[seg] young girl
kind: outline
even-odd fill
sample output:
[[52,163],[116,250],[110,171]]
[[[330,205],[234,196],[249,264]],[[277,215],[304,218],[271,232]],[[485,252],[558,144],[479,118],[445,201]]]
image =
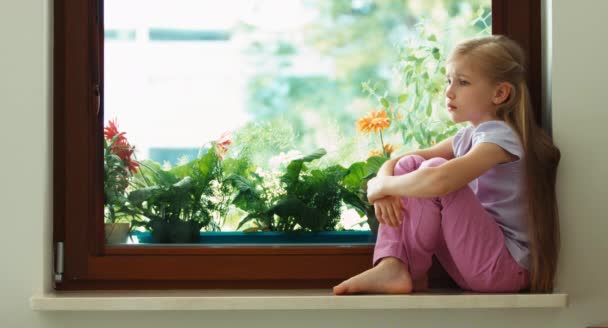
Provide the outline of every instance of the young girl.
[[374,253],[373,268],[334,286],[334,294],[367,293],[408,293],[427,289],[427,272],[434,254],[446,271],[462,289],[480,292],[516,292],[528,288],[533,292],[552,292],[558,252],[558,222],[555,192],[555,179],[560,153],[551,140],[534,122],[525,75],[523,51],[515,42],[503,36],[491,36],[467,41],[457,46],[447,61],[447,77],[446,100],[447,108],[454,122],[470,122],[470,126],[431,148],[413,152],[386,162],[368,185],[368,200],[373,203],[380,226]]

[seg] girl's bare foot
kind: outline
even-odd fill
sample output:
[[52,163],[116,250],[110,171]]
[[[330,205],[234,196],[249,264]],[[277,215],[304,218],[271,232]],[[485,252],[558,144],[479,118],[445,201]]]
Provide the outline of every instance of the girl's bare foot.
[[398,259],[394,257],[388,257],[381,260],[378,265],[347,280],[334,287],[333,291],[335,295],[362,293],[404,294],[412,293],[413,285],[410,274],[404,264]]

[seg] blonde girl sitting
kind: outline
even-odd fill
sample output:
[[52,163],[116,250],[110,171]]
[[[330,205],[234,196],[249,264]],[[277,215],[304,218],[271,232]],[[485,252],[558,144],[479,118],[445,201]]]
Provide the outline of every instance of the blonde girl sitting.
[[377,176],[368,182],[368,200],[373,203],[380,226],[374,252],[373,268],[351,278],[334,287],[334,294],[371,293],[401,294],[425,290],[428,286],[427,272],[434,254],[445,270],[462,289],[480,292],[516,292],[529,289],[533,292],[552,292],[558,252],[558,217],[555,193],[555,179],[560,153],[546,133],[535,124],[526,83],[523,50],[515,42],[503,36],[491,36],[466,41],[456,47],[447,62],[446,106],[454,122],[471,122],[454,136],[430,148],[413,152],[386,162],[380,169]]

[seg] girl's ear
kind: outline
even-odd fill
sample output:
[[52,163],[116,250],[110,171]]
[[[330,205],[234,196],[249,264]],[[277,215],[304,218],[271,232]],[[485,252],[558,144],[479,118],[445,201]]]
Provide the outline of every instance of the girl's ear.
[[498,105],[504,103],[508,99],[512,89],[512,85],[506,82],[502,82],[496,87],[492,101],[495,105]]

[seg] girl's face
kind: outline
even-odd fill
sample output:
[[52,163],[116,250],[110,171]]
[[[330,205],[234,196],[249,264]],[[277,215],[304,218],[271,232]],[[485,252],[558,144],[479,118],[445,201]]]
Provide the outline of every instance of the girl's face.
[[446,105],[454,123],[471,122],[475,127],[484,122],[497,119],[496,114],[496,106],[493,101],[496,91],[496,86],[483,76],[480,71],[463,59],[456,57],[447,64]]

